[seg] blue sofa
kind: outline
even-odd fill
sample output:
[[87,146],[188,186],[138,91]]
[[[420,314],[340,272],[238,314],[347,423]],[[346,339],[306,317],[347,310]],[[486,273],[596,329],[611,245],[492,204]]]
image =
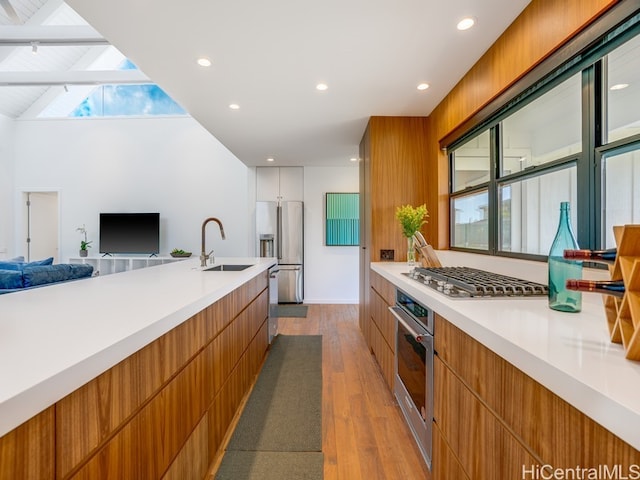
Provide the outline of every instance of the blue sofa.
[[0,261],[0,294],[8,293],[33,288],[44,286],[49,284],[75,280],[92,276],[93,272],[93,266],[84,264],[53,264],[53,257],[42,260],[30,262],[24,262],[24,257],[19,257],[9,260]]

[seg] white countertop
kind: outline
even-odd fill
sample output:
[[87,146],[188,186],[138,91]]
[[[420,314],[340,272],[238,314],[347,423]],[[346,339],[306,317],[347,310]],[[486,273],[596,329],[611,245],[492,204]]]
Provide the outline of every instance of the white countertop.
[[[372,263],[372,269],[459,328],[634,447],[640,450],[640,362],[626,360],[623,346],[610,342],[601,295],[583,293],[583,307],[581,313],[564,313],[548,309],[547,298],[500,299],[451,299],[403,275],[409,268],[406,263]],[[437,254],[444,266],[469,266],[547,284],[547,264],[456,252],[444,251]],[[585,278],[609,278],[606,272],[590,270],[585,273]]]
[[205,272],[200,270],[198,258],[178,262],[48,286],[0,296],[0,437],[124,359],[276,263],[274,258],[217,258],[216,263],[253,264],[248,269],[236,272]]

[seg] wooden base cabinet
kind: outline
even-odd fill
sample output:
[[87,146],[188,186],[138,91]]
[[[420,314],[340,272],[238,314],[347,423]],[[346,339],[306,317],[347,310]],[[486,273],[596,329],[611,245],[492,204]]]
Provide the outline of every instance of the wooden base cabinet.
[[53,480],[55,476],[55,407],[50,407],[0,438],[0,480]]
[[369,346],[381,369],[384,378],[389,388],[393,391],[395,372],[395,338],[396,332],[395,319],[387,308],[395,304],[395,287],[389,282],[372,270],[370,274],[371,281],[370,304],[370,320],[368,330]]
[[470,480],[468,476],[465,472],[460,463],[447,443],[437,424],[434,422],[432,438],[433,440],[432,464],[431,475],[433,480],[438,479]]
[[264,272],[61,400],[47,410],[0,438],[0,480],[20,478],[49,479],[151,479],[204,478],[238,407],[260,367],[267,349],[268,279]]
[[[584,469],[597,468],[603,465],[629,473],[631,465],[640,465],[640,453],[512,365],[482,345],[440,316],[436,314],[434,376],[435,380],[433,480],[453,478],[485,479],[490,478],[534,478],[544,465],[568,471],[579,466]],[[465,476],[451,476],[446,472],[451,468],[462,470]],[[543,473],[548,476],[548,467]]]
[[[523,465],[534,465],[539,463],[482,402],[476,395],[463,384],[457,376],[436,357],[434,364],[435,398],[434,420],[459,462],[459,466],[472,479],[494,479],[522,478],[520,474]],[[437,464],[441,459],[435,457],[433,463]],[[446,475],[441,479],[452,478]],[[434,475],[434,480],[440,478]]]

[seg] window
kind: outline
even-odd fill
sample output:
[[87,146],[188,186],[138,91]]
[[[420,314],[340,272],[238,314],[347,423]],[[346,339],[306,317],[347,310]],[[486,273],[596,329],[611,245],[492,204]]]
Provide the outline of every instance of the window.
[[448,146],[451,165],[450,207],[451,211],[451,248],[536,259],[546,258],[557,228],[560,202],[570,202],[572,225],[582,248],[610,248],[615,246],[612,226],[640,222],[640,111],[637,107],[640,103],[640,13],[636,13],[582,52],[505,103],[502,109],[489,116],[468,135]]
[[[97,86],[73,85],[64,88],[65,93],[60,95],[53,101],[38,115],[42,118],[54,118],[67,117],[71,118],[88,117],[141,116],[174,115],[186,115],[186,111],[165,93],[161,88],[154,84],[120,84],[118,85],[101,85]],[[96,66],[104,68],[115,66],[115,70],[137,70],[136,66],[119,52],[109,50]]]
[[637,108],[640,104],[640,35],[612,51],[607,57],[607,136],[604,143],[608,143],[635,135],[640,134],[640,115]]
[[[499,246],[500,251],[509,252],[518,252],[535,255],[547,255],[553,241],[558,225],[560,203],[568,201],[573,208],[577,203],[577,183],[576,166],[564,169],[555,170],[545,174],[503,184],[499,188],[500,241]],[[571,211],[571,218],[573,229],[577,231],[575,206]]]
[[184,115],[185,111],[162,90],[156,85],[103,85],[95,88],[87,98],[70,113],[68,117],[95,117],[141,115]]
[[453,163],[453,191],[458,191],[484,183],[489,182],[490,152],[490,136],[488,130],[456,149]]
[[456,197],[453,201],[454,223],[455,227],[454,242],[452,246],[463,248],[484,250],[488,249],[489,228],[488,219],[488,194],[486,190],[484,192]]
[[604,248],[612,248],[616,246],[612,228],[616,225],[635,224],[640,223],[640,144],[633,144],[628,147],[608,153],[603,156],[603,202],[605,206],[603,216]]
[[[574,221],[577,202],[577,171],[576,164],[582,149],[581,74],[573,76],[452,151],[452,206],[453,218],[452,247],[510,254],[547,255],[557,227],[559,203],[568,200],[572,207]],[[490,198],[494,190],[497,198],[495,212],[491,207]],[[497,230],[495,245],[490,242],[493,230]],[[489,167],[496,164],[495,173]]]
[[502,121],[502,148],[501,177],[542,165],[561,158],[570,156],[580,152],[582,147],[581,128],[581,75],[577,74]]

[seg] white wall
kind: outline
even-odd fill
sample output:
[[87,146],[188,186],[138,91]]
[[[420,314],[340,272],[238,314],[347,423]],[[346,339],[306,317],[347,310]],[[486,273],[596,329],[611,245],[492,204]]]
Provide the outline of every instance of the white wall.
[[[150,118],[144,119],[69,119],[0,122],[0,139],[15,139],[15,173],[11,156],[14,142],[0,143],[0,196],[2,203],[0,214],[0,250],[6,241],[9,256],[22,255],[18,232],[22,231],[21,216],[14,213],[22,191],[58,191],[60,203],[60,261],[77,255],[81,236],[76,227],[86,224],[89,239],[94,242],[90,255],[98,255],[99,212],[159,211],[161,215],[161,254],[167,254],[172,248],[181,248],[198,254],[200,250],[200,230],[202,222],[208,216],[218,216],[224,224],[227,240],[221,240],[215,224],[209,224],[207,231],[207,249],[213,248],[217,256],[255,256],[255,169],[248,168],[192,118]],[[305,303],[358,303],[358,247],[324,247],[324,193],[329,192],[358,192],[358,169],[356,165],[343,167],[305,167],[304,177],[305,227]]]
[[[161,212],[161,254],[166,255],[175,247],[199,254],[201,225],[205,217],[216,216],[223,222],[227,239],[223,241],[214,223],[207,226],[207,249],[215,249],[216,256],[245,256],[250,254],[249,233],[250,201],[252,197],[248,191],[252,175],[248,168],[192,118],[149,118],[143,119],[126,119],[40,120],[15,122],[15,171],[14,202],[22,191],[60,191],[60,259],[77,256],[81,236],[76,227],[86,224],[89,240],[93,240],[93,255],[98,254],[99,212]],[[14,224],[14,235],[22,229],[18,218]]]
[[15,212],[13,191],[14,193],[14,151],[15,121],[0,114],[0,258],[5,258],[12,257],[15,250],[14,243],[14,224]]
[[324,245],[325,192],[359,192],[359,168],[355,165],[343,167],[304,167],[305,236],[305,303],[358,303],[359,293],[359,247],[328,247]]

